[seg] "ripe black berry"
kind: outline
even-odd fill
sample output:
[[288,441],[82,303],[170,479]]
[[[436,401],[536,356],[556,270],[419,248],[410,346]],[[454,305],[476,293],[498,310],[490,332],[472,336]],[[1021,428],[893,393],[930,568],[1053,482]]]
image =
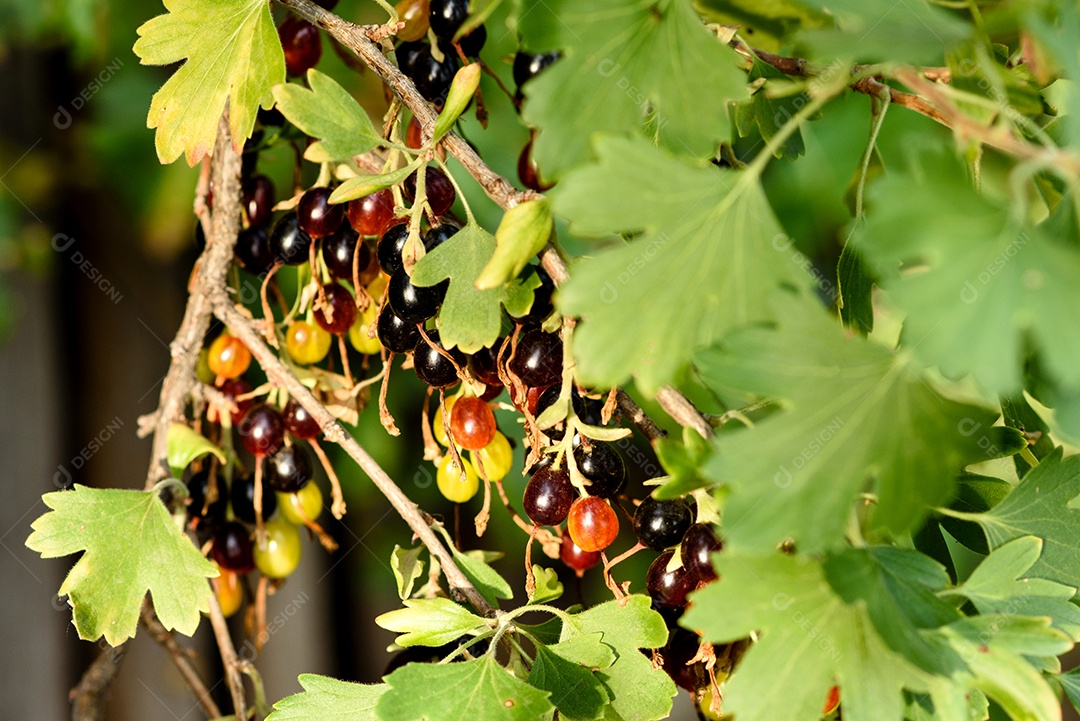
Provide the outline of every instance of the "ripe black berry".
[[583,444],[574,449],[574,458],[579,470],[589,483],[587,487],[589,494],[606,498],[613,496],[623,488],[627,479],[627,472],[622,459],[617,450],[609,443],[603,441],[591,440],[587,449]]
[[715,581],[718,577],[710,559],[710,554],[723,550],[723,542],[717,537],[710,524],[698,523],[689,527],[684,536],[681,549],[681,557],[684,567],[698,580],[708,582]]
[[[254,477],[250,475],[234,476],[230,490],[230,500],[233,512],[236,518],[251,524],[256,523],[256,517],[254,505]],[[268,486],[264,485],[262,491],[262,516],[264,520],[269,519],[275,512],[277,503],[276,496]]]
[[528,517],[537,525],[557,525],[566,519],[576,494],[568,473],[565,469],[555,470],[548,464],[535,470],[524,491],[523,506]]
[[400,268],[391,276],[388,286],[387,301],[396,314],[405,321],[415,323],[424,321],[434,316],[443,302],[448,285],[448,280],[433,286],[419,286],[414,284],[404,268]]
[[396,315],[390,306],[386,304],[380,312],[377,324],[377,335],[380,342],[386,349],[393,352],[402,353],[412,351],[421,337],[415,323],[407,322]]
[[298,491],[306,485],[312,478],[312,468],[310,459],[304,449],[298,444],[293,444],[281,448],[278,452],[269,458],[266,467],[266,478],[270,486],[279,491],[287,493],[293,493]]
[[[419,379],[427,385],[436,388],[443,388],[454,384],[458,379],[454,364],[435,348],[431,347],[421,336],[416,344],[414,351],[414,369]],[[465,356],[456,348],[448,351],[460,367],[466,362]],[[434,345],[442,348],[437,332],[432,331],[428,334]]]
[[281,217],[274,225],[269,238],[268,244],[271,255],[282,262],[289,265],[299,265],[308,261],[312,238],[300,228],[297,215],[294,210]]
[[692,523],[692,515],[689,506],[680,499],[660,501],[648,497],[638,506],[634,518],[634,531],[641,543],[647,547],[657,551],[662,551],[678,544]]

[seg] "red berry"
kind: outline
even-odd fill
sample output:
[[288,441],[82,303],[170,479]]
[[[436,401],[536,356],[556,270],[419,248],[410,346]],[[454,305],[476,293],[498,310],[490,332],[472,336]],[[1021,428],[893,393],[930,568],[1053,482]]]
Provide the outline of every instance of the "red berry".
[[382,236],[395,222],[393,191],[385,189],[349,202],[347,208],[348,219],[353,228],[362,236]]
[[455,442],[462,447],[471,451],[478,451],[488,445],[494,437],[497,430],[497,425],[493,412],[487,404],[479,398],[472,396],[466,396],[459,399],[455,404],[450,415],[450,427]]
[[329,333],[341,335],[349,331],[355,320],[357,311],[353,296],[345,287],[337,283],[330,283],[323,287],[325,295],[326,306],[315,309],[313,316],[319,326]]
[[616,513],[604,499],[594,496],[580,497],[571,505],[568,518],[568,531],[573,540],[583,551],[601,551],[610,546],[618,535],[619,523]]
[[573,540],[567,532],[563,536],[560,551],[560,558],[564,564],[576,572],[579,577],[587,570],[595,566],[602,559],[599,551],[590,552],[582,550]]

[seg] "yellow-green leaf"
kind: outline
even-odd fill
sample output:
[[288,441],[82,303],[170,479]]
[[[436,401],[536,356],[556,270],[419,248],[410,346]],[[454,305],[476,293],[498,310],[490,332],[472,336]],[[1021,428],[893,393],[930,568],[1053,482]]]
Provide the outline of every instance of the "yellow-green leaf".
[[159,161],[170,164],[183,153],[191,167],[213,151],[218,122],[228,99],[231,134],[235,147],[240,148],[251,134],[259,106],[270,108],[272,102],[271,87],[285,78],[284,56],[268,3],[264,0],[164,0],[168,13],[151,19],[139,28],[134,51],[145,65],[167,65],[184,61],[182,65],[153,97],[146,126],[156,129],[155,142]]
[[106,641],[114,646],[135,635],[142,601],[149,589],[157,615],[165,627],[191,636],[200,622],[200,612],[208,612],[210,587],[205,579],[219,575],[213,566],[182,533],[155,492],[115,489],[92,489],[76,484],[73,491],[49,492],[42,499],[51,510],[34,521],[26,545],[47,559],[85,552],[72,569],[58,592],[68,597],[79,638],[92,641],[104,635]]

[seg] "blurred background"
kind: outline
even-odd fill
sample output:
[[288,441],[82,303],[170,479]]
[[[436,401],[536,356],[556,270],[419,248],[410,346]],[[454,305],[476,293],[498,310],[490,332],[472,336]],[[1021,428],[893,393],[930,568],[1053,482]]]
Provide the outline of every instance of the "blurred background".
[[[173,69],[141,66],[131,50],[138,26],[164,9],[154,0],[0,0],[0,230],[0,455],[5,501],[0,507],[0,650],[0,691],[6,718],[55,719],[69,716],[67,694],[101,648],[77,639],[68,606],[55,595],[73,558],[44,561],[23,546],[33,520],[46,510],[39,496],[76,482],[95,487],[142,488],[151,444],[136,437],[137,418],[154,410],[169,360],[168,347],[183,315],[188,277],[195,259],[193,195],[198,171],[181,162],[160,166],[145,120],[151,97]],[[333,455],[350,511],[340,524],[325,512],[322,519],[342,547],[332,555],[308,541],[300,568],[270,600],[267,616],[272,637],[256,659],[239,616],[231,620],[240,655],[256,660],[271,702],[301,689],[295,677],[309,671],[367,683],[379,680],[392,656],[386,650],[394,636],[373,625],[374,616],[400,606],[388,560],[395,545],[411,546],[410,531],[348,459]],[[776,162],[770,168],[766,186],[783,227],[817,270],[823,299],[835,292],[835,264],[850,215],[845,196],[865,143],[870,116],[867,98],[854,95],[829,107],[831,112],[804,132],[806,155],[799,163]],[[388,401],[403,437],[387,436],[373,408],[362,414],[354,434],[415,502],[460,530],[462,547],[504,551],[507,556],[493,565],[509,579],[518,600],[524,595],[522,556],[526,539],[496,502],[489,531],[478,541],[472,533],[478,499],[456,511],[435,489],[433,464],[423,461],[419,419],[424,390],[411,372],[395,372]],[[164,651],[142,632],[129,645],[108,708],[108,719],[198,719],[203,714]],[[491,122],[486,130],[470,115],[462,129],[497,172],[514,179],[518,153],[529,137],[506,98],[486,76],[482,87]],[[353,92],[377,122],[387,106],[382,87],[369,73],[356,72],[324,36],[321,69]],[[915,138],[946,131],[920,117],[896,109],[889,117],[879,142],[883,160],[899,159]],[[489,20],[484,60],[512,88],[510,63],[518,42],[498,16]],[[189,644],[220,705],[229,706],[209,625],[204,622]],[[662,473],[647,443],[637,435],[620,448],[632,476],[629,495],[643,497],[642,479]],[[557,568],[566,587],[565,604],[609,599],[597,571],[580,581],[557,561],[539,560]],[[291,150],[262,153],[258,170],[274,179],[280,200],[293,185]],[[499,223],[497,210],[462,171],[456,173],[480,221],[491,230]],[[382,20],[368,0],[342,0],[335,12],[358,23]],[[640,591],[651,554],[637,554],[616,573]],[[522,451],[519,443],[507,490],[520,512]],[[521,438],[514,414],[501,412],[499,428],[511,438]],[[695,718],[685,692],[680,692],[674,718]],[[704,410],[716,410],[713,399],[691,390],[691,396]],[[626,522],[617,549],[633,544]],[[307,162],[303,182],[310,184],[317,168]],[[572,252],[588,251],[561,233]],[[664,413],[647,405],[651,416],[664,423]]]

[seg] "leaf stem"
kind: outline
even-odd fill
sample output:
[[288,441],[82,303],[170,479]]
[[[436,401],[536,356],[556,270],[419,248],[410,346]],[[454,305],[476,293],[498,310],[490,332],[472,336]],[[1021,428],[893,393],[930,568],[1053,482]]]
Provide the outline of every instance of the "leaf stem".
[[959,511],[945,507],[936,507],[932,509],[937,514],[961,520],[969,521],[978,523],[985,518],[985,514],[981,513],[971,513]]
[[1025,445],[1019,452],[1020,457],[1033,468],[1039,465],[1039,459],[1034,455],[1029,446]]
[[875,108],[874,118],[868,143],[860,162],[859,179],[856,189],[855,216],[856,220],[862,217],[864,206],[864,193],[870,162],[876,149],[877,141],[886,115],[891,103],[891,96],[887,91],[872,97],[881,104],[880,108]]

